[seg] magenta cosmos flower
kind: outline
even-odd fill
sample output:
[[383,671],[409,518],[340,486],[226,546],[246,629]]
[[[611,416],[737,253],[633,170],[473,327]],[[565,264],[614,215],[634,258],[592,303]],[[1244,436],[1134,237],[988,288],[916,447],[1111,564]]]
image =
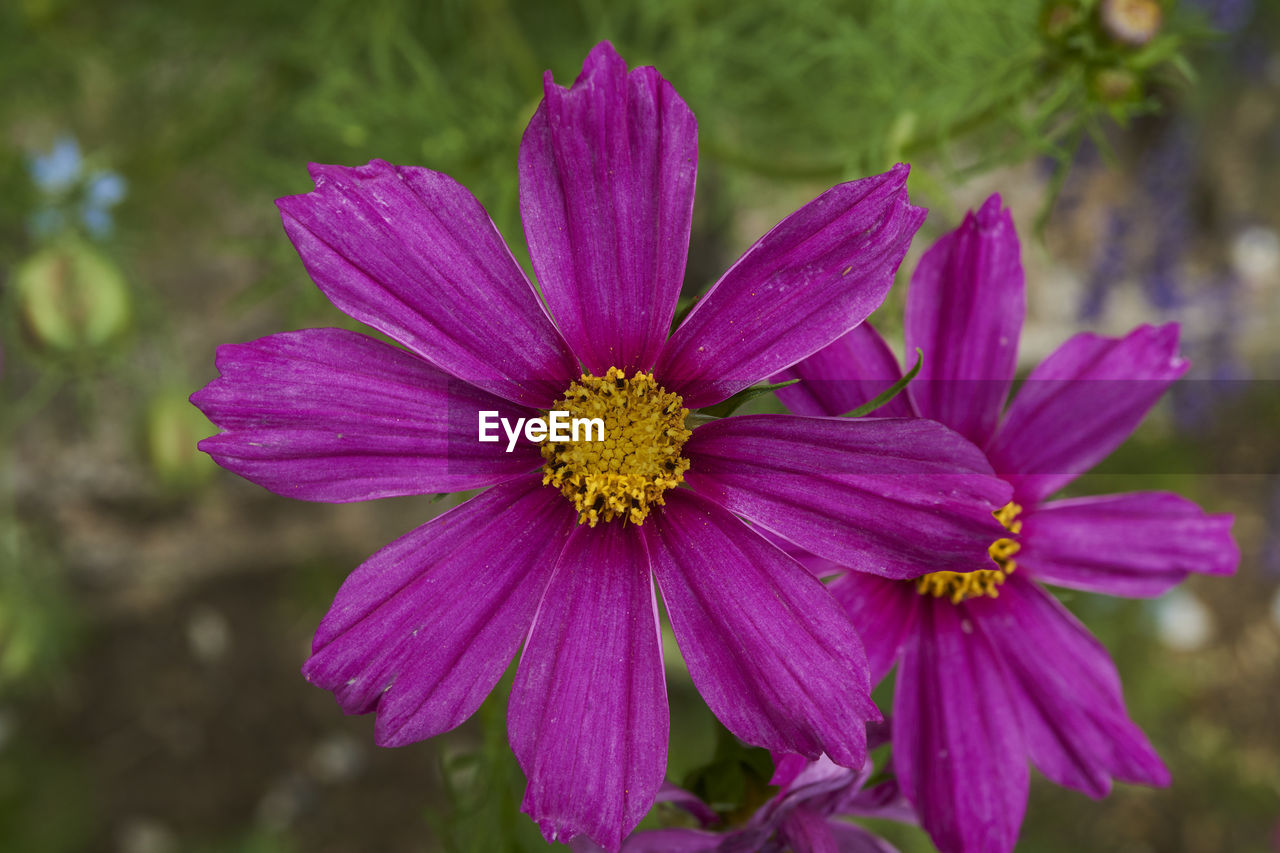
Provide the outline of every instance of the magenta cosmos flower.
[[[821,584],[742,519],[827,556],[894,578],[918,576],[920,562],[959,569],[980,557],[999,528],[989,513],[1009,496],[977,449],[953,432],[926,421],[853,421],[776,415],[733,417],[686,428],[687,410],[717,403],[820,349],[855,326],[882,301],[924,212],[906,201],[906,167],[835,187],[784,220],[745,253],[669,337],[688,247],[696,167],[696,125],[691,111],[652,67],[629,70],[610,44],[601,43],[570,90],[545,81],[545,96],[524,135],[518,160],[522,220],[545,305],[474,196],[443,174],[376,161],[362,167],[312,166],[315,191],[279,200],[286,230],[315,282],[337,307],[401,345],[334,328],[285,333],[218,350],[219,377],[192,399],[223,432],[200,444],[220,465],[284,496],[334,502],[471,489],[487,490],[388,545],[351,574],[317,632],[304,675],[332,692],[347,713],[377,712],[377,742],[398,746],[451,729],[473,713],[523,646],[507,715],[511,745],[529,781],[523,806],[551,840],[583,834],[614,850],[650,807],[664,775],[668,722],[654,577],[696,686],[720,721],[747,743],[861,767],[865,757],[865,720],[876,718],[863,649],[847,616]],[[513,422],[554,409],[605,420],[606,442],[480,443],[477,413],[492,410]]]
[[[1168,771],[1125,710],[1118,673],[1101,644],[1038,582],[1126,596],[1155,596],[1192,573],[1230,574],[1239,560],[1228,515],[1209,515],[1175,493],[1146,492],[1046,501],[1049,496],[1097,463],[1126,439],[1150,408],[1188,366],[1177,354],[1177,325],[1139,327],[1121,339],[1077,334],[1035,368],[1006,412],[1026,303],[1019,245],[1011,218],[995,196],[925,253],[911,281],[905,320],[906,350],[923,349],[924,364],[916,380],[877,414],[938,419],[981,446],[997,472],[1014,487],[1013,500],[997,513],[1007,532],[965,574],[937,570],[915,581],[895,581],[850,571],[831,586],[862,632],[876,682],[897,662],[892,750],[899,781],[938,846],[945,851],[1008,851],[1015,843],[1026,804],[1029,759],[1053,782],[1101,798],[1114,780],[1167,785]],[[896,359],[873,328],[865,324],[787,373],[805,380],[779,392],[792,411],[811,414],[842,413],[870,399],[901,372]]]

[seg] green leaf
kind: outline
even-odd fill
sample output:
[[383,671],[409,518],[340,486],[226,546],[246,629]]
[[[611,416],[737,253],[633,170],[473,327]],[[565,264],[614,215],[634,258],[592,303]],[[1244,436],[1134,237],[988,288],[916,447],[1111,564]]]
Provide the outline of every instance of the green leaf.
[[921,348],[916,348],[917,356],[917,361],[908,373],[883,392],[878,395],[870,401],[849,412],[846,416],[855,418],[864,416],[876,410],[890,401],[905,389],[908,384],[921,371],[923,355]]
[[746,745],[724,727],[718,725],[715,753],[710,762],[689,772],[682,782],[682,786],[703,800],[729,825],[738,825],[745,822],[777,792],[776,787],[769,784],[775,768],[768,750]]
[[699,410],[703,414],[715,418],[722,418],[730,415],[745,403],[755,398],[794,384],[800,381],[799,379],[791,379],[784,382],[752,386],[737,393],[722,402]]

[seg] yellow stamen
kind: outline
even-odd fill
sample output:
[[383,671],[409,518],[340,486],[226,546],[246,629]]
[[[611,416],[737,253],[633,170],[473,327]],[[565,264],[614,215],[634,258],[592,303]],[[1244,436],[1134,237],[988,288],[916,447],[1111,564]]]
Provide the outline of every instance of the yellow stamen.
[[543,482],[556,487],[572,501],[579,514],[579,523],[595,524],[620,518],[639,524],[646,519],[652,507],[664,504],[663,492],[680,484],[690,462],[679,454],[692,432],[684,426],[688,410],[682,407],[682,398],[662,388],[649,373],[638,372],[628,380],[622,370],[612,366],[603,378],[583,374],[551,408],[569,411],[571,418],[601,418],[605,424],[604,441],[542,442],[541,454],[545,460]]
[[[915,581],[917,590],[920,594],[938,597],[948,596],[955,605],[967,599],[984,596],[998,598],[998,588],[1017,567],[1013,557],[1020,549],[1020,543],[1008,537],[995,540],[988,548],[989,555],[999,568],[993,569],[979,569],[964,573],[945,571],[926,574]],[[1009,532],[1016,535],[1021,532],[1022,522],[1016,519],[1022,509],[1021,505],[1011,502],[992,514]]]

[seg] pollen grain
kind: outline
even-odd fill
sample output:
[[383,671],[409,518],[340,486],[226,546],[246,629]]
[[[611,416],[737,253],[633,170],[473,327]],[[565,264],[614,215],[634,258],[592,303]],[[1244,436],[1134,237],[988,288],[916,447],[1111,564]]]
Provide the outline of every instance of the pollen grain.
[[[988,548],[988,553],[998,567],[993,569],[978,569],[965,573],[947,571],[933,572],[916,579],[915,584],[920,595],[931,595],[936,598],[949,597],[954,605],[971,598],[984,597],[996,598],[999,594],[998,588],[1017,567],[1013,557],[1022,547],[1013,538],[1003,537],[994,541]],[[1017,518],[1023,508],[1019,505],[1011,502],[992,514],[1012,535],[1021,533],[1022,523]]]
[[602,378],[586,374],[572,384],[552,408],[568,411],[573,418],[600,418],[604,423],[604,440],[543,441],[543,482],[557,488],[574,504],[580,522],[593,527],[601,521],[620,519],[637,524],[643,523],[653,507],[664,504],[663,493],[681,483],[690,463],[680,453],[691,432],[684,424],[688,413],[679,395],[664,390],[650,373],[638,372],[628,379],[620,368],[611,367]]

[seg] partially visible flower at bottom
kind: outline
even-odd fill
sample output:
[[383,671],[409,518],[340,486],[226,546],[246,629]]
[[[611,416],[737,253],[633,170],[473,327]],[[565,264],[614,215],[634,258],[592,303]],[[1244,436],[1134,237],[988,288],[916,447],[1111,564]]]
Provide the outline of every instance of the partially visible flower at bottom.
[[[916,820],[911,806],[903,797],[888,768],[880,768],[877,781],[870,784],[875,768],[870,759],[861,769],[842,768],[823,755],[813,762],[795,754],[775,754],[775,771],[770,783],[781,790],[756,810],[742,826],[710,829],[717,819],[715,812],[693,794],[671,785],[665,785],[658,799],[686,809],[704,828],[665,828],[635,832],[624,841],[621,853],[895,853],[896,847],[863,827],[840,818],[845,817],[879,818],[914,824]],[[888,742],[889,724],[868,724],[868,747],[874,748]],[[574,853],[599,853],[600,848],[583,838],[571,844]]]

